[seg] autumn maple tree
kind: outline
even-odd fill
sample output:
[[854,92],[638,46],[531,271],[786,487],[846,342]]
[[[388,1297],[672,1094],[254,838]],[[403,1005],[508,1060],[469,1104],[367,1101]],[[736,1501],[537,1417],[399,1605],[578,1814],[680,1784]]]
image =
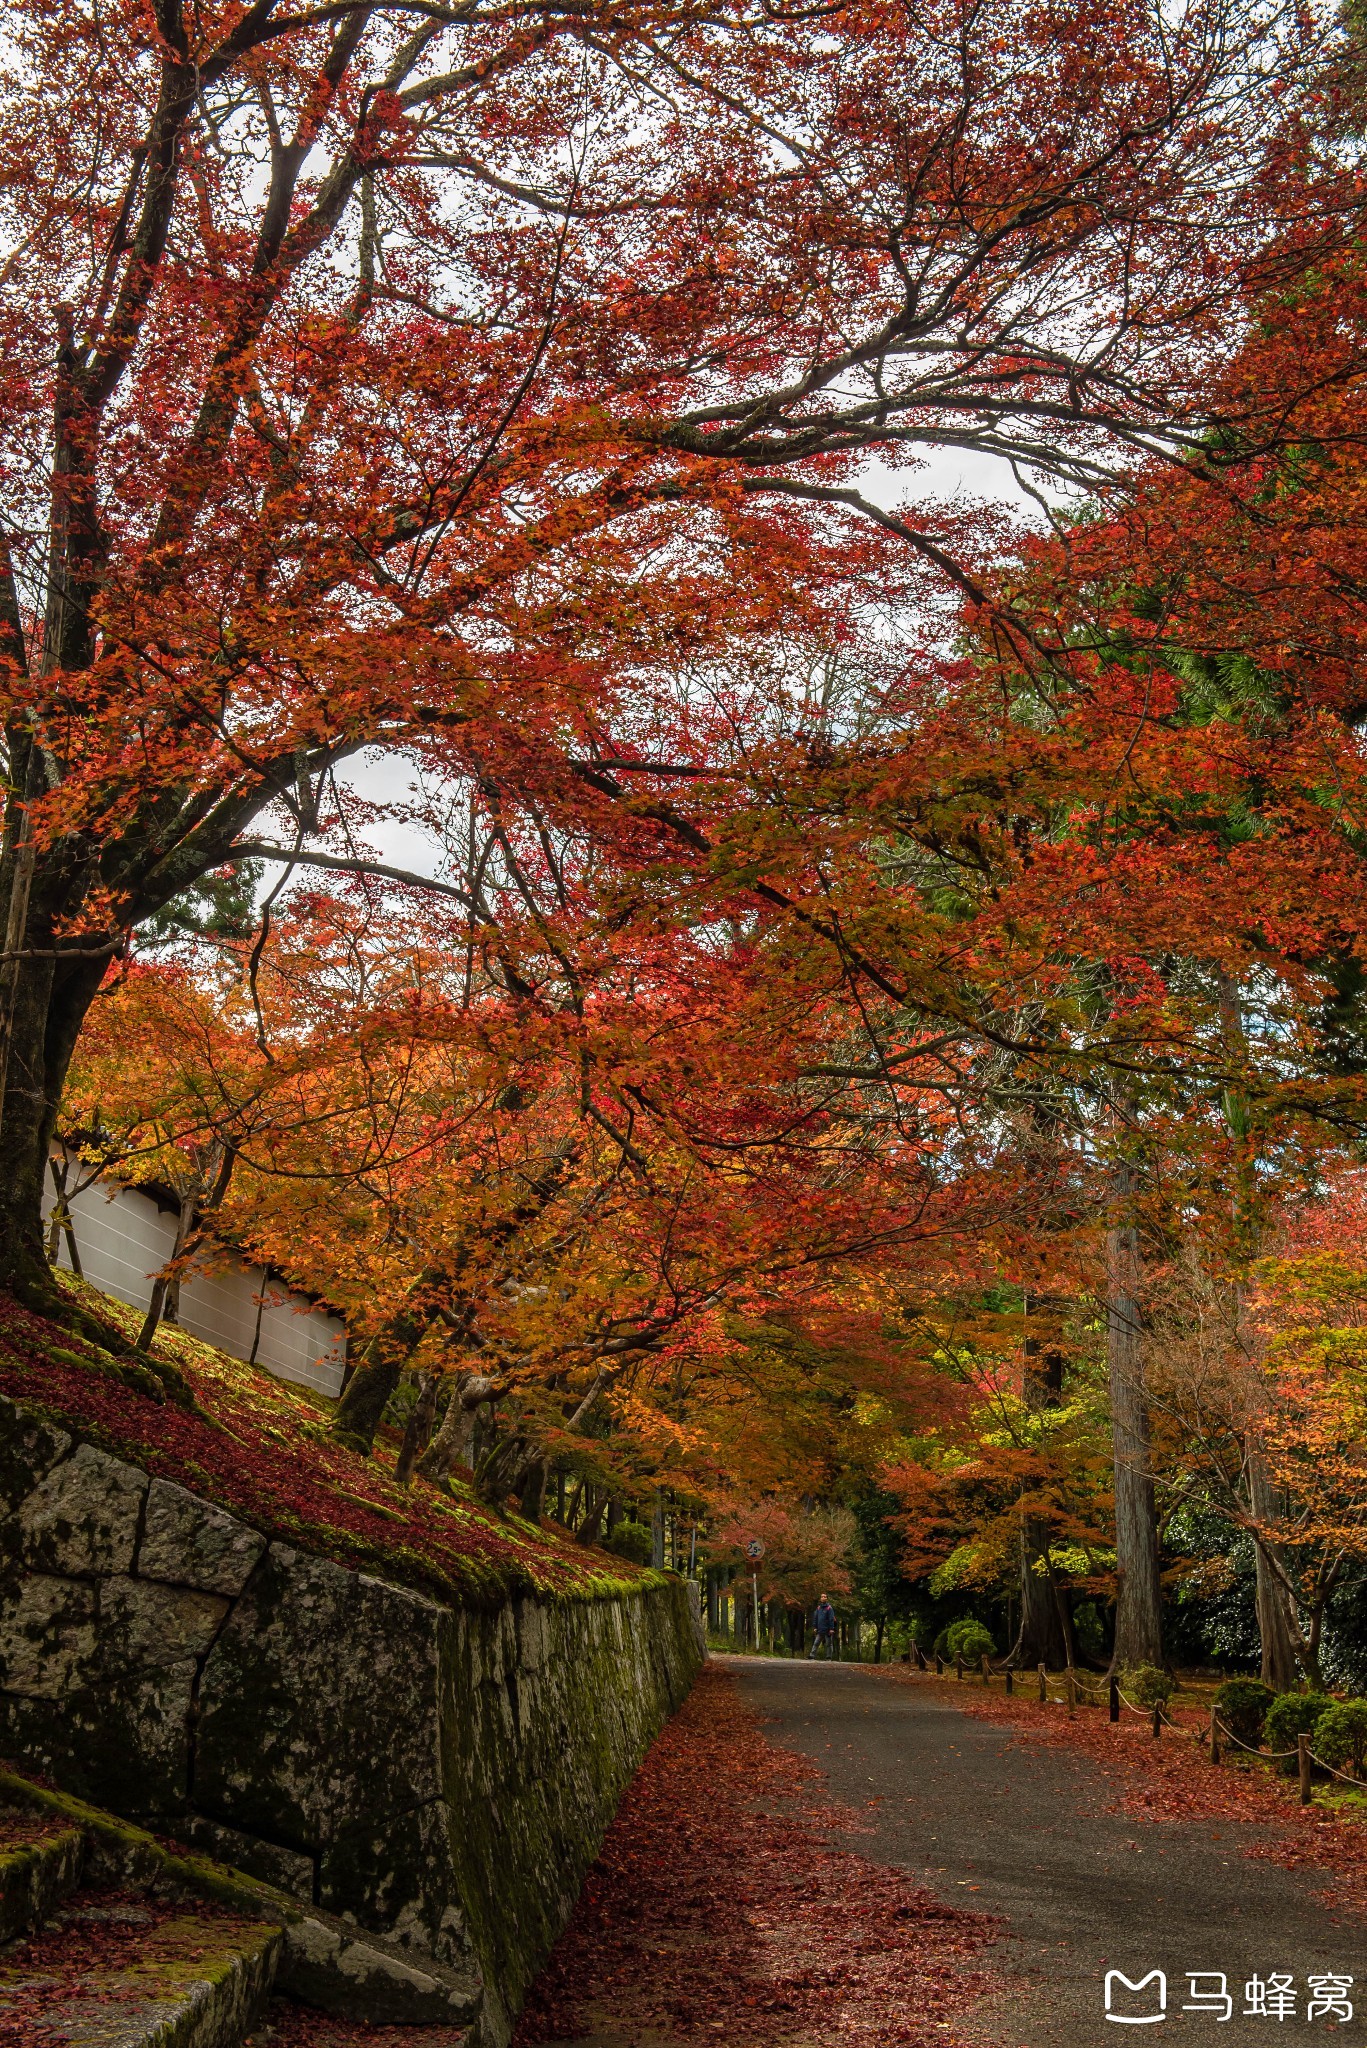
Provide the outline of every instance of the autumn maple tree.
[[[852,949],[843,920],[811,903],[813,862],[747,827],[739,791],[710,781],[758,738],[744,695],[698,720],[699,676],[744,672],[754,648],[823,610],[832,630],[863,575],[884,593],[917,566],[952,592],[972,592],[981,532],[954,514],[862,497],[857,466],[870,450],[896,470],[926,448],[974,448],[1085,485],[1146,450],[1188,451],[1220,424],[1275,442],[1287,409],[1212,379],[1258,295],[1343,246],[1360,203],[1342,148],[1305,145],[1307,113],[1333,94],[1333,34],[1227,0],[1161,22],[1124,0],[1078,8],[755,10],[669,3],[636,8],[219,5],[63,3],[11,11],[3,86],[5,618],[7,764],[0,1274],[29,1298],[57,1308],[43,1259],[38,1199],[63,1078],[93,993],[130,934],[200,878],[263,850],[301,867],[377,867],[337,769],[362,749],[416,750],[430,773],[496,803],[531,794],[556,832],[621,830],[704,878],[719,861],[756,915],[787,920],[898,1003],[909,984]],[[491,954],[517,1001],[516,965]]]

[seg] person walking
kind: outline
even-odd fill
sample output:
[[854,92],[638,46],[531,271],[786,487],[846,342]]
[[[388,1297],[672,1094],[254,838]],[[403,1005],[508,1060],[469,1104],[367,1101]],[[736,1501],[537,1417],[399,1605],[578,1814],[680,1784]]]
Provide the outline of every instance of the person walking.
[[836,1620],[835,1612],[824,1591],[820,1597],[813,1616],[813,1640],[808,1655],[813,1659],[824,1644],[827,1657],[833,1655]]

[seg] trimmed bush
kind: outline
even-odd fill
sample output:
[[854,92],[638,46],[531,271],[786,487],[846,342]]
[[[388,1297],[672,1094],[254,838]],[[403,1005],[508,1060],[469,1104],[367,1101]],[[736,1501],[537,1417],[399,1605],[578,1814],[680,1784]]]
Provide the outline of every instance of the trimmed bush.
[[965,1617],[950,1624],[936,1637],[934,1652],[951,1663],[957,1654],[966,1664],[976,1666],[984,1654],[991,1656],[996,1653],[993,1636],[982,1623],[974,1617]]
[[1136,1705],[1150,1708],[1167,1704],[1175,1689],[1175,1682],[1168,1673],[1153,1665],[1143,1665],[1121,1671],[1119,1683],[1122,1691]]
[[[1298,1734],[1303,1731],[1311,1735],[1313,1747],[1318,1722],[1335,1704],[1332,1698],[1321,1693],[1284,1693],[1275,1698],[1265,1717],[1263,1734],[1267,1747],[1273,1751],[1295,1751]],[[1285,1761],[1288,1772],[1296,1768],[1294,1757]]]
[[1322,1761],[1360,1779],[1367,1775],[1367,1700],[1356,1699],[1332,1705],[1323,1713],[1314,1730],[1312,1748]]
[[981,1624],[963,1630],[954,1646],[967,1665],[978,1667],[984,1654],[990,1657],[995,1654],[995,1644],[991,1633]]
[[1275,1696],[1271,1688],[1260,1680],[1241,1677],[1229,1680],[1220,1686],[1214,1698],[1215,1711],[1220,1721],[1233,1737],[1251,1747],[1257,1747],[1261,1742],[1264,1723]]

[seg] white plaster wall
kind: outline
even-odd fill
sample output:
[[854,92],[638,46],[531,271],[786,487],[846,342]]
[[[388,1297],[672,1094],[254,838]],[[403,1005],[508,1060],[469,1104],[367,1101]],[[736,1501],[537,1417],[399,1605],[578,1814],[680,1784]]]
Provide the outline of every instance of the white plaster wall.
[[[346,1355],[346,1328],[341,1319],[231,1254],[221,1253],[201,1269],[186,1273],[181,1285],[180,1322],[189,1333],[243,1360],[252,1357],[280,1377],[334,1396],[340,1391]],[[96,1183],[73,1198],[70,1210],[85,1277],[102,1290],[142,1310],[148,1305],[154,1275],[172,1254],[176,1218],[147,1195],[114,1182]],[[64,1236],[60,1243],[59,1264],[71,1266]],[[49,1216],[56,1196],[49,1181],[44,1212]]]

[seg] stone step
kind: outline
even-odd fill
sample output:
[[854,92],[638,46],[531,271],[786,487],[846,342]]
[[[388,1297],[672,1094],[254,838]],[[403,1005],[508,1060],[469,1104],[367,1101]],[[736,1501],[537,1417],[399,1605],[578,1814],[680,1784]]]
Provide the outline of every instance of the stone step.
[[207,1903],[128,1892],[86,1889],[74,1893],[51,1914],[42,1928],[0,1950],[0,2037],[43,2044],[43,2048],[239,2048],[262,2014],[271,1990],[282,1937],[280,1926],[253,1921]]
[[83,1829],[61,1817],[13,1806],[0,1806],[0,1945],[38,1928],[79,1883],[85,1866],[86,1838]]
[[[259,1880],[198,1854],[173,1851],[146,1831],[66,1795],[0,1769],[0,1819],[10,1810],[15,1838],[27,1847],[75,1833],[81,1858],[65,1887],[79,1879],[86,1887],[141,1901],[157,1912],[169,1901],[190,1918],[203,1907],[279,1934],[271,1965],[279,1990],[304,2005],[362,2023],[433,2027],[457,2041],[472,2040],[480,2009],[479,1981],[282,1893]],[[149,2036],[161,2048],[182,2048],[182,2038],[199,2046],[199,2034]],[[44,2048],[66,2043],[66,2035],[43,2036]],[[0,2043],[7,2042],[3,2001],[0,1997]],[[433,2038],[433,2048],[447,2048],[446,2041]],[[63,1888],[54,1882],[54,1901]]]

